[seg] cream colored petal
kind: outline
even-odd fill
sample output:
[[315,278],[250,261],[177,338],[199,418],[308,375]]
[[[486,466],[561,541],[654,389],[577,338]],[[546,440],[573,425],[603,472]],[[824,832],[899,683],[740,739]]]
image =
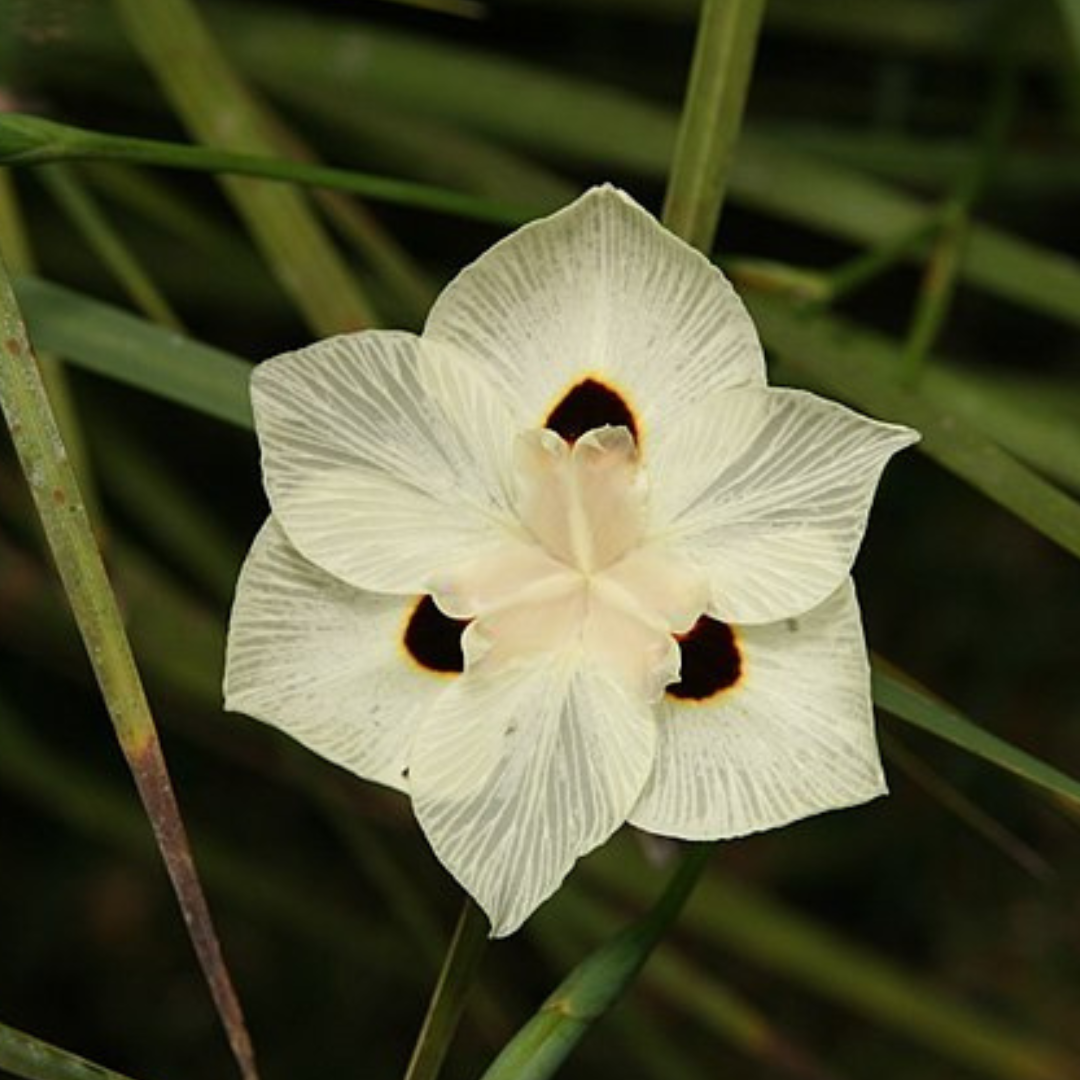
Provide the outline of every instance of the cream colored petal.
[[469,355],[506,400],[513,403],[521,429],[539,427],[564,395],[586,376],[599,377],[620,393],[640,420],[646,454],[653,429],[678,420],[700,398],[720,388],[764,383],[763,359],[756,332],[742,304],[723,275],[706,258],[670,233],[623,192],[608,186],[592,189],[564,210],[523,227],[488,251],[453,280],[432,308],[424,332],[425,338],[454,345]]
[[744,671],[739,683],[707,702],[693,703],[667,697],[658,709],[658,745],[655,769],[629,819],[633,825],[657,834],[695,840],[731,838],[782,825],[827,810],[853,806],[885,793],[886,787],[875,739],[867,657],[854,589],[849,579],[819,607],[795,620],[736,630]]
[[610,565],[639,543],[644,524],[646,486],[633,438],[625,427],[605,426],[589,432],[570,446],[551,430],[535,429],[521,434],[516,442],[516,505],[521,522],[532,537],[554,557],[587,573]]
[[510,517],[506,485],[515,434],[507,414],[465,360],[402,333],[369,332],[333,338],[261,364],[253,376],[252,394],[267,489],[274,512],[293,544],[311,561],[353,585],[381,592],[413,594],[427,591],[429,578],[443,566],[492,544]]
[[513,932],[558,887],[577,859],[607,839],[622,823],[641,790],[653,761],[655,727],[651,711],[602,676],[556,655],[543,663],[523,664],[490,678],[471,672],[449,687],[423,722],[414,747],[410,773],[414,806],[421,825],[440,860],[488,914],[496,938]]
[[911,429],[873,421],[837,404],[802,391],[775,389],[741,389],[718,394],[688,415],[680,427],[665,430],[654,451],[650,468],[650,509],[653,534],[707,574],[711,587],[710,613],[727,623],[762,623],[802,613],[827,598],[850,571],[882,470],[890,457],[919,438]]
[[609,602],[630,612],[638,612],[643,620],[663,627],[666,632],[675,634],[687,632],[707,608],[709,596],[708,577],[677,552],[659,545],[651,545],[638,548],[596,577],[596,587]]
[[413,600],[359,591],[309,563],[294,549],[275,520],[270,517],[256,539],[241,572],[229,627],[225,679],[225,708],[249,715],[280,729],[319,754],[366,779],[404,790],[408,751],[420,718],[450,679],[426,672],[408,659],[401,642]]

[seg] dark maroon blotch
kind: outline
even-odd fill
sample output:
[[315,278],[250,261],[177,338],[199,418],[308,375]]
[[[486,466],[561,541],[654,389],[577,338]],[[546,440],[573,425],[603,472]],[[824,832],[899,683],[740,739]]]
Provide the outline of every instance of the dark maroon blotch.
[[703,615],[687,634],[677,636],[681,654],[681,672],[679,681],[668,686],[665,693],[676,698],[702,701],[738,683],[742,671],[742,658],[733,630],[726,624]]
[[544,426],[556,432],[568,443],[572,443],[592,429],[610,425],[627,427],[636,441],[638,436],[637,425],[630,407],[617,391],[590,377],[571,388],[549,415]]
[[404,642],[411,656],[421,665],[434,672],[457,673],[464,671],[464,659],[461,644],[461,636],[469,621],[452,619],[441,612],[430,596],[424,596],[414,610],[405,631]]

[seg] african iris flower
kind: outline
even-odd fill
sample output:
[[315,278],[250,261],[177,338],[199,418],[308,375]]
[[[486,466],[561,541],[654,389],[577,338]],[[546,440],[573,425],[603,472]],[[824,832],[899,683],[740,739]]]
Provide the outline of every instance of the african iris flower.
[[378,331],[336,337],[261,364],[253,378],[253,401],[271,513],[242,570],[229,633],[226,706],[273,724],[355,774],[405,792],[436,855],[488,913],[495,936],[510,933],[558,886],[576,860],[626,822],[659,835],[698,840],[738,836],[869,799],[885,791],[872,721],[866,653],[850,572],[877,482],[888,457],[918,437],[906,428],[875,422],[806,392],[766,387],[762,350],[746,311],[721,273],[622,193],[606,186],[501,241],[453,280],[434,305],[421,336]]

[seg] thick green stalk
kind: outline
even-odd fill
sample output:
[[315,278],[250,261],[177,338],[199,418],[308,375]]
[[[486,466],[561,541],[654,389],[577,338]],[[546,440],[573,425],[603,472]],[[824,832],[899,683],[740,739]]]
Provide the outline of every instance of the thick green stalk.
[[5,268],[0,261],[0,403],[50,547],[125,758],[129,764],[175,890],[189,932],[245,1080],[256,1080],[254,1057],[239,1003],[228,975],[194,863],[154,724],[123,624],[66,450],[58,430]]
[[[65,368],[56,358],[46,352],[39,352],[38,361],[43,380],[87,507],[92,519],[100,523],[102,519],[96,485],[87,453],[84,434],[71,392]],[[0,168],[0,256],[16,275],[34,273],[35,261],[29,238],[25,229],[13,177],[9,170]]]
[[708,252],[712,247],[728,177],[734,145],[740,129],[765,0],[704,0],[690,75],[663,212],[666,225],[700,250]]
[[488,941],[488,921],[472,898],[466,898],[434,992],[405,1075],[405,1080],[434,1080],[438,1076],[475,981]]

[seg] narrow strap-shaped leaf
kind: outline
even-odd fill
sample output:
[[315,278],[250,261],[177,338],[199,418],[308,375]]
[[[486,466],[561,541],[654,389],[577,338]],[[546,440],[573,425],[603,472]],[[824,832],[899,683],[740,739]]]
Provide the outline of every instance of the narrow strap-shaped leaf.
[[167,330],[123,310],[39,279],[21,276],[14,283],[35,347],[50,351],[83,368],[250,430],[253,424],[248,388],[251,366],[235,356]]
[[[889,1030],[905,1036],[978,1075],[1006,1080],[1073,1080],[1080,1075],[1080,1063],[1039,1036],[962,999],[892,961],[882,957],[758,889],[717,873],[701,884],[686,915],[699,941],[733,952],[823,998],[829,999]],[[625,852],[603,851],[584,865],[585,873],[628,902],[640,902],[649,889],[651,875]]]
[[942,363],[928,369],[919,381],[919,393],[947,413],[953,413],[990,436],[1045,475],[1080,494],[1080,416],[1070,409],[1070,394],[1076,391],[1067,376],[1041,375],[1024,371],[1004,372],[988,366],[979,368]]
[[88,130],[30,115],[8,114],[0,117],[0,165],[29,166],[53,162],[85,160],[115,161],[203,172],[212,172],[284,181],[363,195],[371,200],[506,225],[518,225],[530,217],[528,209],[498,203],[494,200],[421,183],[258,154],[235,152],[209,147],[116,135]]
[[117,604],[74,475],[52,413],[7,274],[0,261],[0,400],[13,442],[118,739],[151,824],[190,935],[244,1080],[257,1080],[254,1055],[239,1003],[223,958],[195,866],[158,737]]
[[130,1080],[126,1076],[4,1024],[0,1024],[0,1070],[22,1080]]
[[874,700],[878,707],[901,719],[959,747],[979,758],[1020,777],[1039,788],[1066,801],[1080,810],[1080,781],[975,724],[956,710],[879,658],[875,658],[872,675]]
[[548,998],[537,1013],[503,1049],[483,1076],[483,1080],[542,1080],[553,1075],[591,1027],[618,999],[633,980],[692,892],[713,849],[711,844],[697,844],[689,847],[682,861],[659,899],[648,913],[598,949],[580,963]]

